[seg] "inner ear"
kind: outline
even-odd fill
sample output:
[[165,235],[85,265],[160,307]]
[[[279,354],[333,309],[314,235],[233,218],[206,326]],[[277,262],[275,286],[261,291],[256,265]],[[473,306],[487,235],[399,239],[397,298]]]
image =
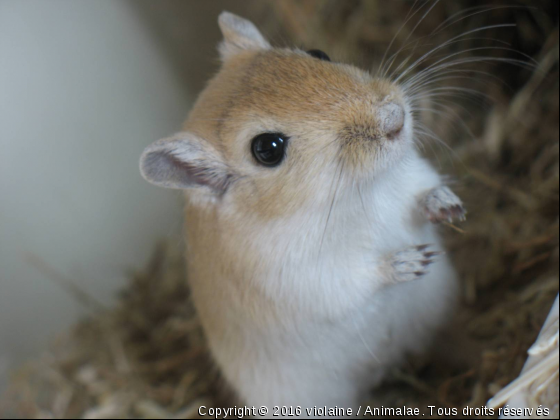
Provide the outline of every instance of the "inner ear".
[[217,194],[223,194],[235,178],[231,170],[222,157],[213,146],[204,140],[190,133],[180,133],[170,138],[160,140],[145,149],[140,160],[140,170],[144,178],[153,184],[167,188],[179,189],[200,188],[205,188]]
[[222,59],[225,60],[244,51],[250,50],[269,49],[270,45],[253,23],[248,20],[231,13],[224,11],[219,16],[218,22],[224,38],[219,48]]

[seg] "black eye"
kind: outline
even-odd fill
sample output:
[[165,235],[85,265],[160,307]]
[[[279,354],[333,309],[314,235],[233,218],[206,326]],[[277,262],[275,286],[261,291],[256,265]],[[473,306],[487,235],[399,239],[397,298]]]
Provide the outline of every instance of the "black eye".
[[280,133],[264,133],[257,136],[252,140],[251,149],[254,157],[262,165],[270,167],[276,166],[281,163],[285,155],[285,148],[287,140],[287,137]]
[[307,54],[311,55],[311,56],[321,60],[327,61],[331,61],[328,55],[324,52],[320,50],[314,49],[312,50],[307,51]]

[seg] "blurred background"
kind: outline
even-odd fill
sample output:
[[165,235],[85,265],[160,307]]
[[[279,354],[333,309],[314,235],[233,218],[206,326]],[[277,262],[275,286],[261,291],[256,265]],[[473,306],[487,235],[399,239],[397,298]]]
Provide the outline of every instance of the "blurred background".
[[178,131],[194,99],[208,77],[217,70],[218,61],[215,47],[220,38],[215,16],[225,8],[250,16],[251,2],[113,0],[109,1],[25,0],[0,0],[0,387],[5,380],[8,367],[20,362],[45,345],[46,339],[83,316],[83,306],[52,280],[70,278],[79,287],[101,302],[110,302],[124,283],[126,271],[146,261],[157,239],[181,235],[181,198],[176,194],[150,186],[139,176],[138,159],[144,147],[153,141]]
[[[188,419],[194,405],[214,400],[219,376],[208,359],[203,338],[188,299],[181,254],[181,194],[149,185],[139,176],[138,159],[145,146],[178,130],[205,82],[219,67],[216,46],[220,39],[216,16],[225,9],[253,20],[274,45],[324,49],[332,58],[374,70],[394,37],[393,52],[404,45],[410,63],[431,48],[465,32],[487,26],[491,28],[453,43],[417,68],[421,70],[448,54],[466,58],[484,55],[498,59],[465,65],[453,88],[477,89],[485,95],[465,95],[466,90],[439,91],[438,101],[427,101],[418,117],[425,125],[425,153],[442,173],[450,174],[471,215],[468,225],[444,229],[447,245],[462,278],[463,300],[458,319],[455,363],[411,365],[393,375],[394,386],[386,387],[379,403],[386,406],[439,404],[448,407],[479,406],[517,376],[558,291],[558,161],[558,2],[554,0],[460,0],[452,1],[314,0],[105,0],[0,0],[0,418],[3,414],[2,395],[12,374],[16,384],[7,394],[10,417],[167,417],[178,412]],[[512,65],[511,59],[531,65]]]

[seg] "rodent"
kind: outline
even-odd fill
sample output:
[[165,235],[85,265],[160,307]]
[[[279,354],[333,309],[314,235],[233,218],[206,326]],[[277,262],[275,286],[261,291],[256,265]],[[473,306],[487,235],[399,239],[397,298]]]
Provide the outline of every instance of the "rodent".
[[251,22],[224,11],[218,19],[224,38],[219,48],[223,66],[197,99],[181,133],[152,144],[144,152],[139,163],[144,178],[157,185],[186,191],[185,215],[188,276],[195,305],[215,361],[242,402],[248,406],[355,407],[360,399],[409,353],[420,352],[449,317],[458,297],[457,277],[438,236],[436,222],[465,217],[465,211],[460,199],[447,187],[429,162],[420,156],[414,142],[414,122],[406,92],[388,80],[379,79],[351,65],[334,62],[324,52],[273,48]]

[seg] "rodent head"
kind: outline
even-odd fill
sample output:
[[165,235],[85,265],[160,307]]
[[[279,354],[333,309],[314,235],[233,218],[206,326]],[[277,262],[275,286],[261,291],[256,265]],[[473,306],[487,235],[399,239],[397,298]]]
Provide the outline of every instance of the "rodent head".
[[246,212],[254,212],[266,217],[277,217],[295,211],[306,203],[323,203],[330,199],[334,182],[350,185],[369,179],[389,170],[413,149],[412,131],[413,123],[407,100],[401,89],[387,80],[374,78],[368,73],[350,65],[333,62],[322,52],[272,48],[252,23],[224,11],[218,20],[224,36],[220,49],[223,66],[200,96],[185,125],[185,131],[155,143],[146,149],[141,160],[141,172],[148,181],[164,187],[197,190],[194,194],[205,202],[217,203],[227,201]]

